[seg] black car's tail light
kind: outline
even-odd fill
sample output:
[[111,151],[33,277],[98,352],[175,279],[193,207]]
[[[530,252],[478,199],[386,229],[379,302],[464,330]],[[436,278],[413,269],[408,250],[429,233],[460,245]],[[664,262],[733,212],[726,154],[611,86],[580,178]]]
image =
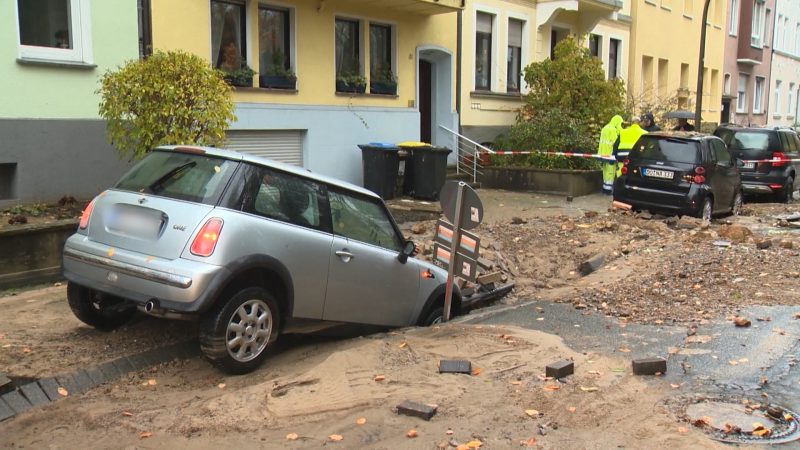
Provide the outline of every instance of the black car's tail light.
[[786,165],[788,161],[787,157],[786,157],[785,153],[781,152],[773,152],[772,155],[772,159],[774,160],[778,160],[771,163],[772,167],[782,167]]

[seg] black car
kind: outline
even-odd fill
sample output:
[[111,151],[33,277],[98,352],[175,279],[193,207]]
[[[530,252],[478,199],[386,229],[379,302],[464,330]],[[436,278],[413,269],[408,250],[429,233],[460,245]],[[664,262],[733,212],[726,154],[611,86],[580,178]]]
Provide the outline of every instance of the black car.
[[[722,125],[715,130],[714,134],[722,139],[728,146],[729,150],[734,157],[744,161],[744,165],[740,169],[742,179],[743,191],[748,194],[765,194],[774,195],[781,201],[787,202],[791,200],[795,187],[796,174],[800,171],[800,140],[795,132],[791,129],[749,128],[738,127],[734,125]],[[757,160],[775,160],[767,162],[752,162]]]
[[742,203],[741,182],[736,160],[731,156],[722,140],[714,136],[680,132],[657,132],[642,136],[623,162],[620,176],[616,179],[613,190],[614,200],[630,205],[635,210],[646,210],[682,215],[693,215],[709,221],[714,214],[727,213],[738,214]]

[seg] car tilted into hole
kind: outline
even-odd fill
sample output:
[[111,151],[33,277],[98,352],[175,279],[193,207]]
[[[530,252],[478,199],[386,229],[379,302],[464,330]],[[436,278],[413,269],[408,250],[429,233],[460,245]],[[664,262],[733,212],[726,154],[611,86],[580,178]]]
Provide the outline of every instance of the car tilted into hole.
[[[219,368],[230,373],[247,373],[260,365],[279,334],[294,329],[313,329],[320,324],[351,323],[384,326],[430,325],[441,320],[447,275],[442,269],[414,258],[414,243],[405,240],[381,198],[360,187],[266,159],[213,148],[172,146],[155,149],[125,175],[115,186],[97,196],[85,209],[77,232],[65,242],[63,263],[69,306],[81,321],[99,329],[113,329],[125,323],[137,309],[157,317],[200,320],[200,344],[206,357]],[[461,303],[460,292],[454,287],[454,312],[458,314]]]

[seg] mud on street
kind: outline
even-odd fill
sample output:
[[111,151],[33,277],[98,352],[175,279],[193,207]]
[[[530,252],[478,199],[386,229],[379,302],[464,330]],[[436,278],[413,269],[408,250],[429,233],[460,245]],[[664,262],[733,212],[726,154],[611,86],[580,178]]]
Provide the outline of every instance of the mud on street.
[[[474,231],[483,239],[482,257],[516,289],[499,303],[438,327],[391,330],[360,336],[284,336],[262,368],[246,376],[225,376],[198,357],[178,359],[126,374],[81,394],[69,393],[63,399],[0,422],[0,447],[7,448],[216,448],[226,446],[273,448],[555,448],[728,448],[708,438],[704,423],[694,424],[669,401],[703,387],[704,367],[679,358],[693,340],[734,342],[754,330],[765,331],[764,341],[779,341],[785,352],[760,360],[734,347],[706,352],[721,364],[708,370],[753,367],[743,376],[757,386],[767,374],[773,386],[781,380],[797,380],[796,366],[789,360],[780,375],[770,369],[775,360],[796,354],[800,328],[800,234],[785,217],[799,210],[796,204],[748,203],[743,216],[719,218],[708,226],[693,219],[668,219],[648,214],[609,212],[607,198],[594,196],[567,203],[557,197],[481,190],[487,222]],[[0,297],[0,370],[15,379],[35,379],[55,376],[196,337],[195,324],[140,318],[112,333],[102,333],[80,324],[68,310],[64,285],[7,293]],[[669,371],[662,376],[635,376],[630,369],[632,357],[658,356],[669,359]],[[422,257],[429,257],[434,220],[406,222],[400,226],[422,246]],[[438,406],[431,421],[395,414],[393,408],[406,399]],[[545,365],[565,358],[574,361],[575,373],[559,381],[545,377]],[[438,374],[437,363],[442,359],[468,359],[472,364],[472,374]],[[752,328],[737,328],[732,321],[739,315],[752,322]],[[616,342],[636,334],[647,346]],[[747,392],[767,403],[761,391]],[[750,408],[756,422],[761,410]],[[608,342],[594,347],[580,342]]]

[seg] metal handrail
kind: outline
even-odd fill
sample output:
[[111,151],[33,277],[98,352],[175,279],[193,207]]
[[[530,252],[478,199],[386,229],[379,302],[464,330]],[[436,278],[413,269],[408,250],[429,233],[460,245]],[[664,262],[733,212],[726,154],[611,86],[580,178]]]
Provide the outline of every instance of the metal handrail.
[[[456,139],[456,174],[463,172],[470,174],[473,182],[477,182],[478,175],[483,173],[483,166],[480,162],[479,153],[485,153],[494,154],[495,151],[460,134],[440,124],[439,127],[453,135]],[[466,161],[471,159],[471,164],[466,163]]]

